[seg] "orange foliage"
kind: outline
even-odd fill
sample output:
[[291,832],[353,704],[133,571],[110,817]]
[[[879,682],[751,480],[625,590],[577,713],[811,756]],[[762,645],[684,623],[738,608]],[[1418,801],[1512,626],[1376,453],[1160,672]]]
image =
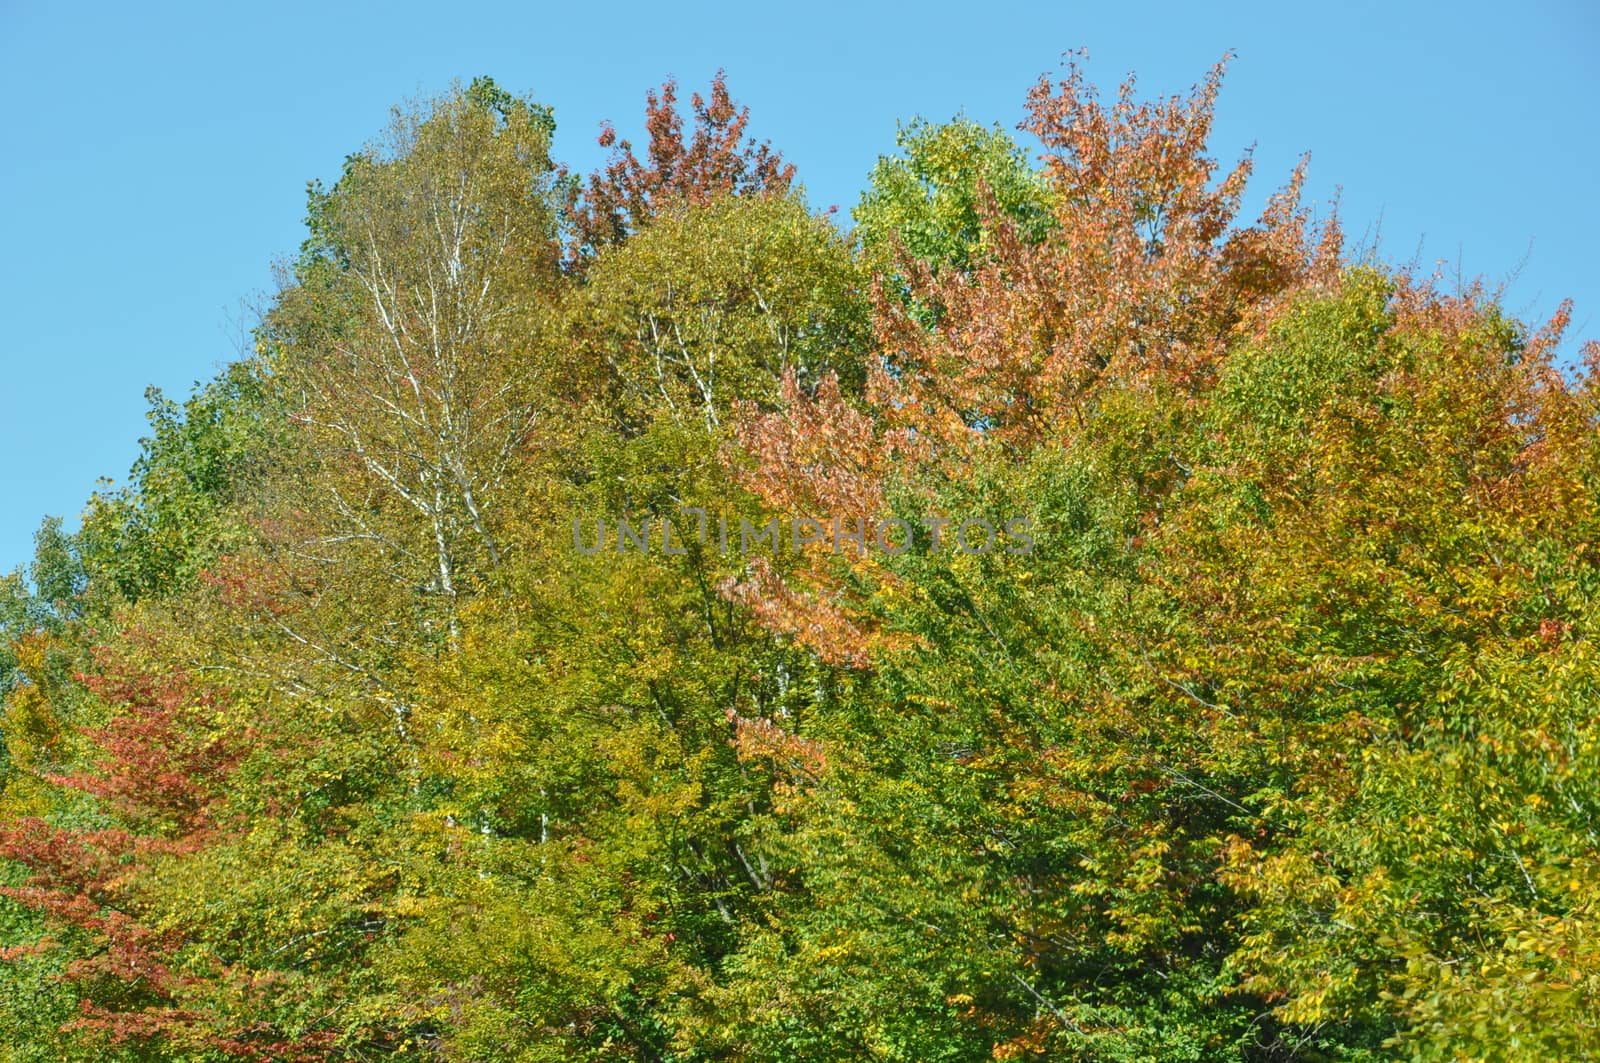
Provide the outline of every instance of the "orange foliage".
[[[980,447],[1020,456],[1046,442],[1069,444],[1093,416],[1098,396],[1113,388],[1165,384],[1193,397],[1210,384],[1231,343],[1262,329],[1302,290],[1337,280],[1342,235],[1334,219],[1317,231],[1299,200],[1304,162],[1252,226],[1234,226],[1251,163],[1247,156],[1215,183],[1216,163],[1205,153],[1225,60],[1185,97],[1138,103],[1130,79],[1110,106],[1101,102],[1074,62],[1057,85],[1042,80],[1030,93],[1024,128],[1040,139],[1045,177],[1055,194],[1055,228],[1044,242],[1027,242],[990,199],[983,213],[992,253],[970,272],[933,269],[905,253],[897,267],[911,280],[909,301],[879,281],[874,305],[879,358],[868,382],[865,411],[857,410],[829,383],[810,398],[787,386],[783,412],[763,416],[745,407],[738,438],[756,461],[744,481],[775,509],[876,516],[892,473],[907,466],[959,479]],[[729,589],[775,628],[796,635],[830,661],[863,667],[870,657],[871,626],[842,603],[838,566],[814,549],[802,577],[813,593],[780,586],[767,571]]]

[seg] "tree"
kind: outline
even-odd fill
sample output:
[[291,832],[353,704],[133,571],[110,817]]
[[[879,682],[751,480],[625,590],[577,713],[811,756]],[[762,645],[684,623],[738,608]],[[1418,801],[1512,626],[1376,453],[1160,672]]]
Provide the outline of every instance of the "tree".
[[644,160],[639,159],[628,139],[620,139],[608,123],[599,138],[600,146],[614,149],[606,168],[591,175],[586,188],[573,199],[570,258],[579,269],[595,254],[639,231],[655,216],[681,206],[704,205],[724,195],[786,194],[796,170],[765,142],[758,144],[746,135],[750,110],[737,107],[728,91],[724,72],[719,71],[712,81],[709,99],[697,92],[690,96],[694,130],[686,142],[683,117],[677,109],[677,82],[671,79],[647,94],[645,126],[650,139]]
[[145,439],[126,486],[92,495],[80,532],[65,550],[75,554],[83,576],[60,575],[54,582],[64,601],[78,597],[67,584],[81,577],[86,594],[105,608],[114,603],[179,593],[190,586],[203,567],[248,539],[250,533],[239,521],[235,505],[261,482],[281,428],[281,411],[267,401],[260,367],[247,362],[234,363],[180,405],[153,388],[147,394],[152,435]]
[[[843,481],[865,502],[888,491],[899,467],[911,469],[907,490],[936,467],[956,480],[980,450],[997,448],[1022,458],[1041,446],[1065,444],[1091,424],[1102,398],[1128,388],[1172,387],[1194,396],[1207,387],[1230,344],[1264,324],[1294,293],[1329,279],[1337,267],[1339,237],[1336,223],[1311,242],[1306,214],[1297,207],[1300,172],[1270,203],[1257,227],[1231,227],[1250,164],[1246,158],[1212,188],[1215,165],[1204,150],[1224,66],[1220,65],[1186,98],[1138,104],[1129,81],[1113,107],[1103,107],[1075,64],[1057,87],[1042,81],[1030,95],[1027,128],[1044,144],[1044,181],[1055,220],[1044,240],[1029,240],[1011,219],[986,206],[981,213],[988,255],[974,270],[938,270],[913,258],[901,259],[910,279],[907,297],[879,289],[874,323],[878,347],[866,388],[875,443],[838,448],[840,460],[793,463],[787,456],[817,450],[815,425],[841,421],[834,399],[799,401],[780,414],[749,413],[738,430],[758,467],[751,482],[770,498],[818,505]],[[758,574],[745,593],[773,603],[772,620],[821,646],[840,618],[819,602],[839,583],[816,569],[821,594],[789,593]],[[1182,471],[1170,465],[1155,476],[1174,481]],[[854,649],[834,649],[859,660],[860,636]]]
[[968,272],[986,252],[986,217],[1004,218],[1016,227],[1022,239],[1032,244],[1044,239],[1054,223],[1049,188],[1014,141],[998,127],[989,128],[964,117],[936,125],[917,118],[897,130],[896,143],[901,155],[881,157],[869,176],[869,185],[852,215],[867,258],[880,271],[893,271],[896,251],[907,254],[936,274],[943,267]]
[[695,418],[715,430],[737,400],[776,405],[781,380],[790,373],[808,389],[829,373],[859,382],[862,375],[861,353],[868,344],[868,308],[864,280],[844,240],[825,219],[813,217],[795,197],[775,195],[750,199],[728,195],[702,205],[673,208],[629,241],[597,257],[585,287],[586,318],[581,325],[582,358],[605,364],[616,392],[616,418],[631,431],[652,417]]
[[[1032,94],[1026,127],[1045,151],[1036,169],[999,133],[966,122],[910,126],[864,197],[857,245],[808,210],[718,84],[687,141],[669,88],[650,102],[651,156],[623,148],[570,216],[572,185],[549,157],[550,113],[484,79],[401,114],[389,144],[353,156],[333,189],[312,188],[309,241],[259,333],[259,352],[180,405],[162,400],[130,486],[98,494],[77,537],[46,521],[32,568],[0,585],[0,935],[0,1058],[7,1060],[502,1060],[779,1061],[1579,1059],[1600,1051],[1596,620],[1600,607],[1600,346],[1569,372],[1556,356],[1568,309],[1537,330],[1511,318],[1484,289],[1341,259],[1337,225],[1317,231],[1292,179],[1253,226],[1236,223],[1248,160],[1219,177],[1205,147],[1222,68],[1182,98],[1100,104],[1074,65]],[[785,532],[764,558],[720,546],[717,523],[778,517]]]
[[322,450],[323,489],[344,542],[364,542],[401,559],[413,580],[427,570],[434,590],[451,609],[465,574],[492,570],[504,560],[505,545],[496,514],[520,451],[544,423],[538,382],[554,371],[550,352],[542,348],[540,292],[553,284],[557,269],[550,112],[526,100],[513,100],[482,80],[426,107],[396,113],[387,143],[351,157],[333,190],[311,190],[311,240],[263,335],[272,371],[284,390],[291,418],[313,430]]

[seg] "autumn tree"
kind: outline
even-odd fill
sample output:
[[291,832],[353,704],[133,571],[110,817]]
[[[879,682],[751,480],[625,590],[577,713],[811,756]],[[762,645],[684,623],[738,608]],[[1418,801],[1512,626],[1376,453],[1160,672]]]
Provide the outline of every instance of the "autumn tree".
[[[807,462],[805,476],[782,484],[786,463],[777,457],[819,447],[808,424],[840,422],[844,410],[793,406],[788,413],[751,418],[740,428],[744,443],[768,467],[751,480],[767,496],[815,506],[839,482],[853,483],[862,502],[884,492],[895,466],[942,467],[955,478],[975,451],[994,447],[1018,455],[1086,429],[1102,396],[1133,388],[1175,387],[1191,394],[1208,382],[1229,345],[1268,318],[1289,296],[1337,268],[1338,229],[1330,223],[1318,243],[1310,237],[1306,212],[1297,207],[1300,173],[1272,200],[1257,226],[1232,227],[1250,165],[1246,158],[1214,184],[1215,164],[1204,151],[1223,70],[1220,63],[1188,97],[1140,104],[1128,82],[1112,107],[1102,104],[1075,64],[1057,86],[1042,81],[1029,96],[1029,117],[1022,125],[1043,144],[1043,181],[1055,214],[1047,237],[1034,241],[991,202],[983,210],[983,238],[992,249],[975,269],[940,271],[906,253],[907,296],[880,287],[876,317],[877,351],[867,393],[880,446],[844,448],[839,462]],[[805,598],[758,579],[753,593],[764,602],[794,601],[786,627],[822,633],[829,620],[807,621]],[[1156,475],[1170,481],[1181,475],[1175,465]]]
[[737,400],[776,405],[781,381],[789,374],[809,389],[830,374],[860,383],[869,334],[866,283],[842,236],[825,219],[812,216],[798,199],[783,195],[755,198],[727,195],[704,204],[674,207],[629,241],[597,257],[585,287],[586,318],[580,326],[584,357],[605,364],[616,392],[617,416],[622,424],[636,429],[651,417],[700,419],[708,430],[717,430]]
[[709,98],[695,91],[689,100],[693,131],[685,135],[685,120],[678,108],[678,85],[672,78],[647,94],[645,124],[649,140],[642,160],[629,140],[619,138],[614,127],[607,123],[599,138],[600,146],[612,149],[612,157],[602,171],[594,172],[572,206],[571,255],[579,267],[606,246],[614,245],[644,227],[651,218],[676,206],[704,205],[721,196],[788,192],[796,169],[766,142],[758,143],[748,135],[749,109],[737,106],[728,91],[725,74],[720,70],[711,83]]
[[[1568,308],[1540,329],[1513,319],[1484,288],[1341,258],[1337,224],[1315,225],[1294,175],[1253,224],[1238,217],[1250,160],[1219,170],[1206,148],[1222,67],[1178,98],[1102,102],[1072,64],[1031,93],[1024,128],[1038,161],[995,128],[913,123],[873,172],[852,239],[806,207],[777,153],[753,143],[719,76],[686,130],[671,82],[646,105],[652,145],[641,159],[625,143],[584,189],[550,158],[550,112],[484,79],[399,113],[387,141],[351,157],[334,187],[312,187],[308,241],[261,326],[257,353],[181,403],[155,401],[152,432],[127,487],[99,492],[78,535],[46,521],[32,567],[0,585],[0,1060],[456,1060],[781,1061],[1583,1059],[1600,1051],[1595,841],[1600,350],[1571,367],[1559,355]],[[719,546],[715,519],[819,518],[822,532],[755,557]]]
[[325,440],[323,489],[339,535],[401,557],[415,579],[427,579],[446,602],[456,599],[464,574],[490,571],[505,559],[505,534],[497,528],[498,508],[519,455],[545,414],[535,381],[551,370],[551,355],[541,347],[541,291],[553,281],[556,263],[549,111],[526,100],[512,100],[484,81],[423,107],[397,112],[387,142],[351,157],[337,185],[311,192],[311,240],[265,331],[265,350],[292,417]]

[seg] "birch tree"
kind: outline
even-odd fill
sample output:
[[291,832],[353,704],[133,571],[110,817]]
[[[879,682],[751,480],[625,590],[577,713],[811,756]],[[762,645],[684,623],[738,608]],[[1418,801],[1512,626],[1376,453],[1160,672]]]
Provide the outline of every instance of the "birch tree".
[[775,406],[784,374],[791,373],[809,390],[827,372],[852,382],[862,375],[860,353],[870,345],[868,286],[844,239],[824,216],[812,215],[797,196],[724,196],[704,206],[680,207],[657,218],[646,229],[598,257],[587,278],[585,357],[608,368],[622,422],[633,427],[657,418],[700,423],[713,432],[736,399]]
[[483,573],[500,567],[508,549],[500,527],[501,500],[520,450],[541,423],[538,381],[551,362],[540,351],[541,291],[557,282],[550,112],[482,80],[424,107],[396,111],[386,140],[348,158],[343,175],[332,189],[310,188],[310,239],[267,332],[280,341],[274,367],[288,389],[295,419],[309,428],[323,451],[324,493],[337,518],[328,543],[372,543],[396,555],[409,575],[453,603],[466,572]]

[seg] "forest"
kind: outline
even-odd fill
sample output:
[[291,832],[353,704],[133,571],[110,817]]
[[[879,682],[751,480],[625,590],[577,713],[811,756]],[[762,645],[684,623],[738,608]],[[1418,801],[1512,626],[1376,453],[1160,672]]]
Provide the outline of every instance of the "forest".
[[89,497],[79,527],[46,519],[32,561],[0,584],[0,1062],[631,1061],[1561,1061],[1600,1058],[1600,566],[1600,346],[1563,343],[1570,313],[1520,321],[1493,290],[1348,247],[1336,215],[1302,200],[1305,162],[1251,200],[1252,159],[1218,160],[1209,145],[1227,60],[1171,98],[1098,90],[1072,58],[1027,93],[1019,127],[908,119],[847,212],[820,210],[719,74],[699,92],[668,81],[644,100],[644,140],[602,131],[608,162],[584,175],[553,156],[554,110],[484,77],[395,109],[388,127],[307,194],[305,232],[239,358],[181,400],[151,390],[148,433],[130,477]]

